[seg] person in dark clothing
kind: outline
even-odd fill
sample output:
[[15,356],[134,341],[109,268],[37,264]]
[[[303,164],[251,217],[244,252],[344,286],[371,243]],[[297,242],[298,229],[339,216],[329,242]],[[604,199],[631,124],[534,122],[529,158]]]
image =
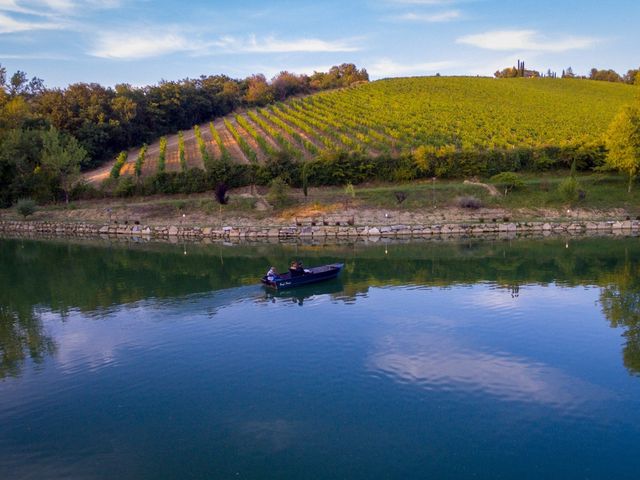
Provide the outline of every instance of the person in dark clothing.
[[290,272],[292,277],[295,277],[304,275],[305,271],[301,261],[293,261],[289,269]]

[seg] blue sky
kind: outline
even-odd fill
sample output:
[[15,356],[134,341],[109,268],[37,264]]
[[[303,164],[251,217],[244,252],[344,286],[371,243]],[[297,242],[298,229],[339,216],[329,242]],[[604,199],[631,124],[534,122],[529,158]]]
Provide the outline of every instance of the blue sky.
[[11,74],[16,68],[44,79],[47,86],[63,86],[74,82],[125,83],[143,85],[195,76],[224,73],[237,78],[261,72],[269,78],[283,70],[308,73],[349,61],[367,69],[373,78],[397,76],[445,74],[490,75],[497,69],[515,64],[518,57],[537,70],[573,68],[576,73],[587,73],[591,67],[612,68],[622,73],[640,66],[640,0],[353,0],[242,1],[96,0],[0,0],[0,61]]

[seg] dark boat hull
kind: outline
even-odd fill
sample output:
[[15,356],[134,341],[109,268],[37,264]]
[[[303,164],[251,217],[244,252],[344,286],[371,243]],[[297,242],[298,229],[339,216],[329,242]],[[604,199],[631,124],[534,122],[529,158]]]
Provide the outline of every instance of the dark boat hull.
[[261,279],[262,283],[270,287],[278,289],[289,288],[306,285],[333,279],[337,277],[344,265],[344,264],[339,263],[306,269],[303,275],[294,276],[290,273],[283,274],[273,281],[267,280],[266,276]]

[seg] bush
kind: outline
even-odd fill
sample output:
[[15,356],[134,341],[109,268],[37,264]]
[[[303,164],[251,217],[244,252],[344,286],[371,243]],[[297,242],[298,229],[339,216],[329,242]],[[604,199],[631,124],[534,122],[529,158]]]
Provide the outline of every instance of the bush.
[[214,192],[215,197],[217,201],[220,205],[224,205],[228,203],[229,199],[229,197],[227,193],[228,192],[228,188],[226,184],[222,183],[221,183],[217,185],[216,186]]
[[35,201],[29,198],[24,198],[26,199],[21,199],[17,201],[16,208],[17,212],[25,219],[36,211],[37,207]]
[[471,209],[475,210],[483,207],[482,201],[476,197],[472,196],[462,196],[455,199],[455,204],[458,208]]
[[580,187],[579,183],[575,177],[572,176],[565,179],[560,183],[558,187],[558,191],[564,200],[570,202],[574,202],[579,199],[580,191]]
[[291,199],[288,194],[289,186],[282,178],[278,177],[273,179],[270,185],[270,188],[267,197],[268,202],[277,208],[281,208],[290,204],[291,203]]
[[502,172],[492,177],[491,181],[504,190],[504,195],[507,195],[511,190],[522,188],[524,185],[524,183],[518,174],[513,172]]
[[126,177],[121,177],[114,191],[114,195],[121,197],[127,197],[134,196],[136,192],[136,183],[131,175]]

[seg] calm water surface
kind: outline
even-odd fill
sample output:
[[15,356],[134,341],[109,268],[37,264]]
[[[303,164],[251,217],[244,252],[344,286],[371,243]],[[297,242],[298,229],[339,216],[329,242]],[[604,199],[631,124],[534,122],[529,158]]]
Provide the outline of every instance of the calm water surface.
[[[640,440],[640,239],[609,239],[434,242],[330,246],[263,245],[253,246],[80,243],[0,240],[0,478],[5,479],[205,479],[375,479],[446,478],[450,479],[637,478],[640,467],[637,445]],[[347,265],[340,280],[274,296],[255,283],[271,264],[283,268],[295,257],[310,265],[341,261]]]

